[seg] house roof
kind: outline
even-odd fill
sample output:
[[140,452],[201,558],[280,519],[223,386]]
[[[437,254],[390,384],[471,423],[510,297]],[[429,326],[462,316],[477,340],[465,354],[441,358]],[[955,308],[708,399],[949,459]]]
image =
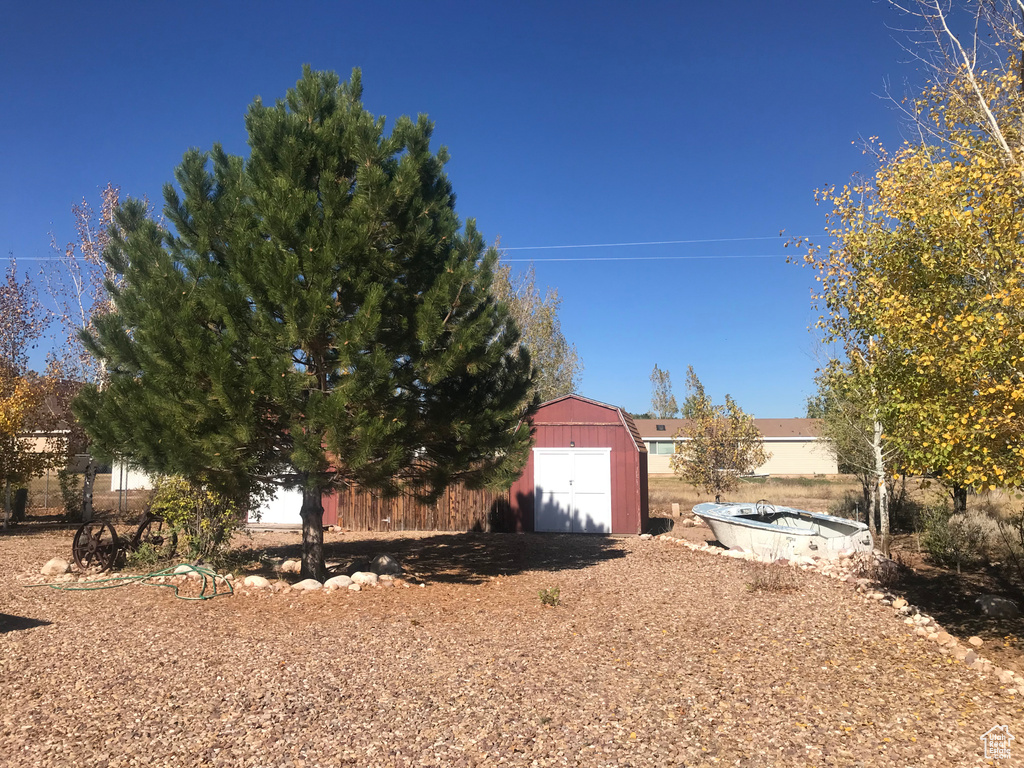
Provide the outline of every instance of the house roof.
[[[765,439],[817,439],[820,435],[820,421],[816,419],[798,418],[782,419],[754,419],[754,424]],[[636,419],[635,424],[643,439],[672,438],[681,430],[690,426],[691,421],[686,419]]]

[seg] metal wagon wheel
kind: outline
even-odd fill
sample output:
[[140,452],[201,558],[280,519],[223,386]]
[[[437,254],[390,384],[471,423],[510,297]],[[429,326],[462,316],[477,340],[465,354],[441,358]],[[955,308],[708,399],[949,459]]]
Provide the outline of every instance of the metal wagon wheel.
[[72,552],[74,561],[83,571],[97,566],[101,572],[108,570],[113,566],[119,550],[119,542],[115,529],[110,523],[102,522],[88,522],[80,526],[73,539]]
[[136,530],[129,545],[130,551],[137,551],[141,546],[149,544],[160,559],[167,559],[173,557],[176,551],[178,542],[177,532],[165,525],[164,519],[160,517],[151,517],[147,516],[140,524]]

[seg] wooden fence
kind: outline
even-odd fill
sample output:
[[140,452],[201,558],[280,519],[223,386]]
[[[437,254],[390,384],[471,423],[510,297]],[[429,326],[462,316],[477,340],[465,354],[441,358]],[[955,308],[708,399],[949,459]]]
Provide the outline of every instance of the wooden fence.
[[434,504],[425,503],[412,496],[402,495],[391,498],[383,498],[375,493],[354,487],[324,494],[324,522],[357,531],[423,531],[427,530],[448,531],[480,531],[505,530],[508,514],[508,493],[468,489],[461,485],[449,487]]

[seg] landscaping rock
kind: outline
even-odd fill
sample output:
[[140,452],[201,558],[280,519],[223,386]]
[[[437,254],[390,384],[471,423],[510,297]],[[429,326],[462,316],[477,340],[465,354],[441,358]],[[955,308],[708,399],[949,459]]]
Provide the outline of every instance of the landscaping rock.
[[376,575],[396,575],[402,573],[402,566],[394,558],[387,554],[380,554],[375,557],[371,563],[369,570]]
[[982,614],[994,618],[1014,619],[1020,616],[1020,609],[1014,601],[995,595],[984,595],[976,599],[976,601]]
[[371,570],[370,564],[370,560],[366,558],[359,558],[347,561],[331,571],[336,572],[351,577],[354,573],[367,571]]
[[278,568],[279,572],[284,573],[297,574],[301,573],[301,560],[290,559],[284,561]]
[[313,591],[322,589],[324,585],[320,582],[314,579],[305,579],[291,586],[294,590],[303,591]]
[[339,575],[331,578],[324,582],[324,587],[335,589],[345,588],[349,586],[353,583],[351,578],[345,575]]
[[907,601],[903,598],[896,598],[892,603],[893,609],[900,609],[908,605]]
[[378,574],[371,572],[367,572],[359,571],[352,574],[351,578],[353,583],[358,586],[359,585],[375,586],[378,581]]
[[58,576],[66,574],[70,571],[70,565],[66,560],[59,558],[52,558],[44,564],[40,572],[45,576]]
[[192,566],[186,564],[182,564],[177,566],[173,572],[176,575],[183,575],[192,573],[194,569]]
[[348,586],[348,589],[352,591],[357,592],[361,591],[361,585],[358,583],[353,583]]
[[249,575],[244,578],[243,582],[243,586],[265,589],[271,586],[271,582],[264,577],[257,575]]
[[984,641],[980,637],[976,636],[972,636],[967,641],[970,645],[976,648],[981,647]]

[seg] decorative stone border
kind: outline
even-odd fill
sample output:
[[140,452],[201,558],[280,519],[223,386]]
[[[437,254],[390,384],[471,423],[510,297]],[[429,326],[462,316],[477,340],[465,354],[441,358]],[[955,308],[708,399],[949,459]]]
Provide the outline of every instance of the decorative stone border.
[[868,601],[875,601],[892,609],[914,635],[937,644],[941,653],[963,663],[983,675],[993,675],[1010,695],[1024,695],[1024,676],[1010,669],[1001,669],[989,660],[979,655],[978,650],[985,643],[980,637],[972,636],[963,643],[942,628],[934,619],[906,600],[887,591],[875,580],[858,576],[857,573],[876,573],[891,569],[894,573],[900,566],[877,551],[869,553],[841,553],[838,559],[822,559],[800,556],[790,560],[765,558],[743,549],[725,549],[664,534],[654,537],[650,534],[641,534],[640,539],[652,539],[698,551],[746,561],[772,563],[780,567],[791,567],[816,573],[849,585]]
[[[225,574],[213,573],[214,582],[230,583],[234,594],[245,596],[251,592],[267,592],[273,594],[284,594],[321,591],[328,594],[338,591],[359,592],[369,588],[409,588],[415,585],[408,580],[392,574],[380,574],[370,571],[357,571],[350,576],[344,575],[333,576],[322,583],[312,578],[293,583],[281,578],[272,580],[260,575],[248,575],[239,579],[232,573]],[[49,584],[64,584],[98,582],[131,575],[107,572],[101,573],[81,573],[77,567],[60,558],[53,558],[41,568],[42,582]],[[183,564],[176,567],[172,573],[151,578],[152,583],[181,585],[193,581],[199,581],[202,577],[191,565]],[[301,560],[286,560],[273,565],[279,574],[298,573],[301,569]],[[426,582],[419,582],[418,587],[425,588]]]

